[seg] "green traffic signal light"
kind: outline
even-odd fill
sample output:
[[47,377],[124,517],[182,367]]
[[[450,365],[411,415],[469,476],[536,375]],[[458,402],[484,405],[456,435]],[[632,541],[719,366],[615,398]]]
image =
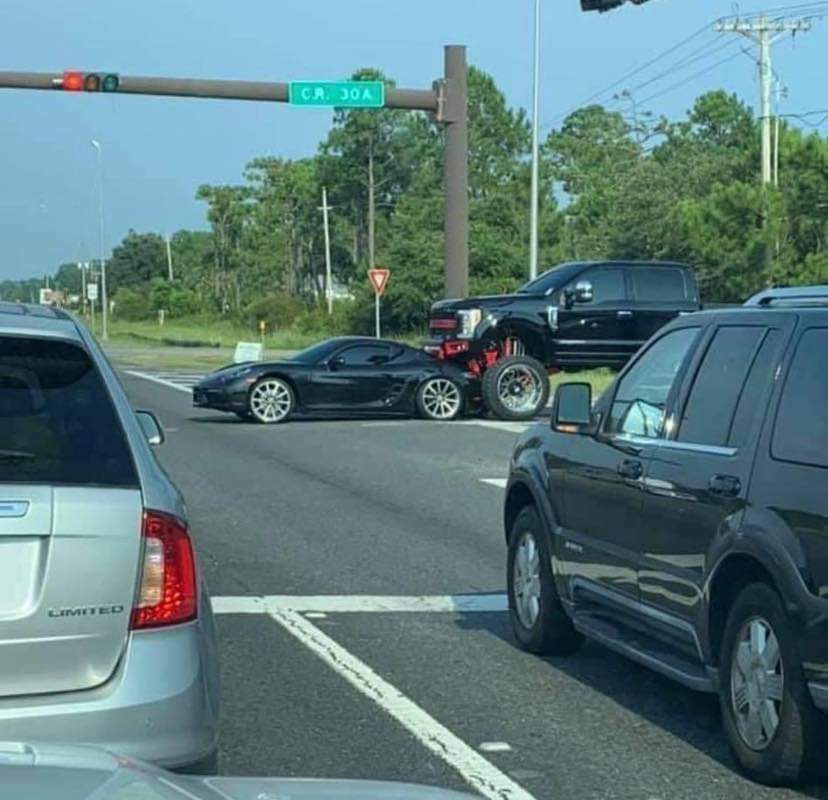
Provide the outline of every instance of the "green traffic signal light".
[[118,74],[111,73],[104,76],[101,83],[101,90],[105,92],[116,92],[119,87],[119,78]]

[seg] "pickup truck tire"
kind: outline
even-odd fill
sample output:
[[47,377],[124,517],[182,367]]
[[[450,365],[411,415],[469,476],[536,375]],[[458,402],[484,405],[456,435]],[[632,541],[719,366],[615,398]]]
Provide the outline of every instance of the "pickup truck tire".
[[549,380],[547,370],[541,362],[529,356],[509,356],[498,361],[484,373],[482,383],[482,393],[484,402],[488,410],[497,417],[504,420],[519,421],[533,419],[548,403],[550,392]]
[[581,645],[583,638],[574,628],[559,599],[552,573],[548,539],[535,507],[528,505],[519,512],[510,530],[507,565],[507,584],[510,621],[516,641],[521,648],[532,653],[550,655],[568,655],[574,653]]
[[723,636],[719,669],[720,701],[724,728],[733,752],[744,772],[753,780],[770,785],[787,785],[797,782],[814,763],[816,754],[822,750],[824,732],[803,675],[802,663],[793,629],[778,593],[764,582],[747,585],[737,597],[730,611]]

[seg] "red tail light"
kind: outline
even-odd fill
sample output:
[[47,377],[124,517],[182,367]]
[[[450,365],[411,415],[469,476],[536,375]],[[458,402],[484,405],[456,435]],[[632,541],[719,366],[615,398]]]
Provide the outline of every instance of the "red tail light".
[[194,556],[190,537],[185,525],[175,517],[160,512],[148,510],[144,512],[143,529],[144,544],[141,580],[137,601],[133,610],[131,626],[133,630],[151,628],[182,623],[194,619],[197,614],[197,593]]

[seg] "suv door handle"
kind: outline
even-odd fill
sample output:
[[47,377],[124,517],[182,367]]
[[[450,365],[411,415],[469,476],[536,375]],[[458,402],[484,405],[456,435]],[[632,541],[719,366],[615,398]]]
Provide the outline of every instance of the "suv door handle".
[[713,494],[725,497],[734,497],[738,496],[741,490],[741,482],[738,477],[718,474],[712,476],[709,481],[709,489]]
[[626,459],[620,463],[617,468],[618,473],[623,477],[635,480],[640,479],[643,474],[643,466],[640,461],[632,459]]
[[617,311],[617,317],[620,318],[630,318],[633,316],[633,312],[629,310],[621,310]]

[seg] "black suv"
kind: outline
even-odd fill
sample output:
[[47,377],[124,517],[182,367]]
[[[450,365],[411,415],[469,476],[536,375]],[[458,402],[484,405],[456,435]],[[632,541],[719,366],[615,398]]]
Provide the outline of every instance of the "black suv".
[[739,763],[751,777],[769,783],[795,782],[817,755],[828,703],[828,412],[828,286],[814,291],[781,290],[763,293],[746,308],[698,313],[679,318],[658,333],[593,405],[589,384],[565,383],[556,394],[551,425],[536,426],[523,434],[514,451],[505,505],[510,616],[517,642],[531,652],[563,655],[574,651],[585,635],[693,689],[719,693],[725,730]]

